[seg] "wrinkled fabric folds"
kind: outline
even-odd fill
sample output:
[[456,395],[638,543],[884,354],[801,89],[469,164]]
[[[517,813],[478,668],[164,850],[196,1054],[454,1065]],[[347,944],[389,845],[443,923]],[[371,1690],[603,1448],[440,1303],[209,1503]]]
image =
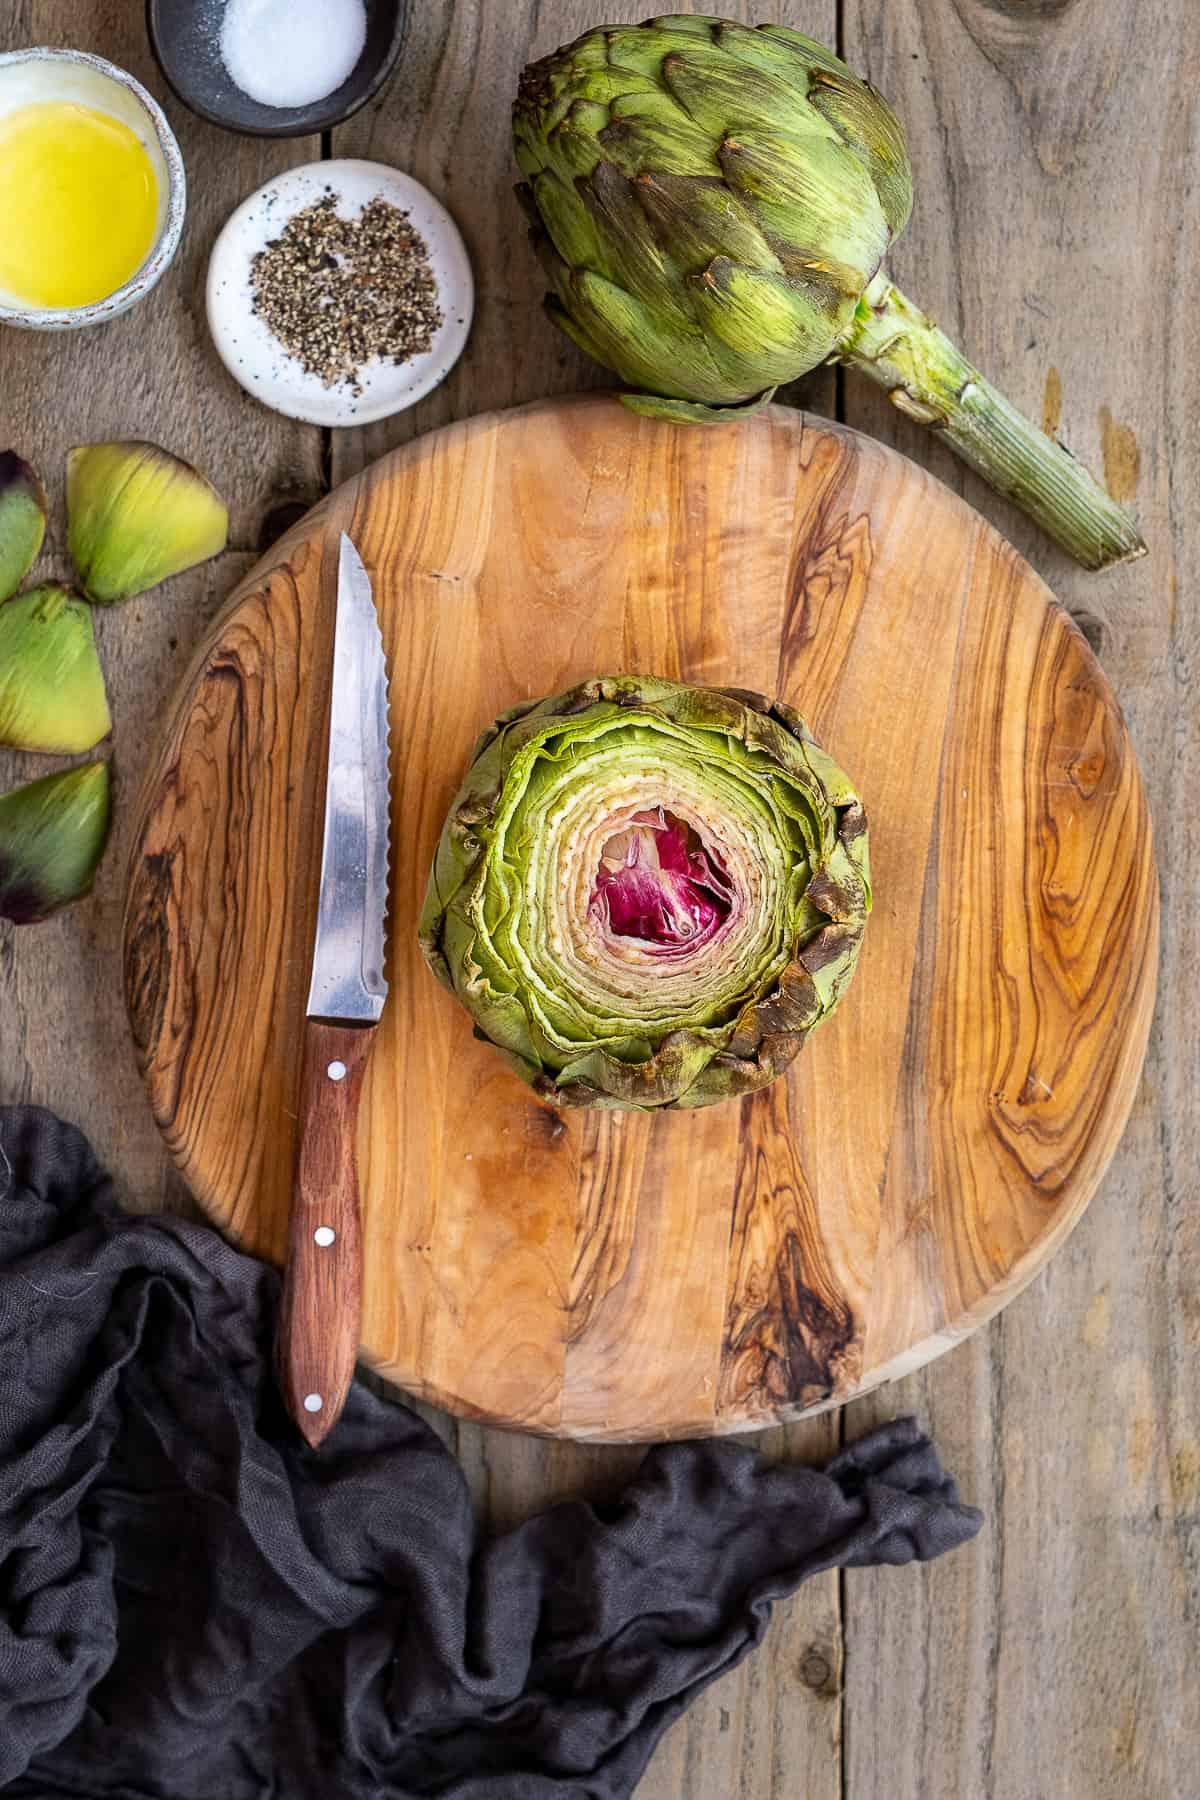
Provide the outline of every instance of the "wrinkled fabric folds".
[[460,1467],[418,1416],[355,1383],[342,1419],[319,1454],[309,1451],[284,1417],[271,1374],[278,1276],[204,1227],[159,1216],[125,1215],[81,1134],[37,1108],[0,1108],[0,1787],[12,1795],[168,1800],[398,1800],[615,1800],[632,1792],[659,1736],[706,1682],[735,1664],[763,1635],[771,1603],[823,1568],[932,1558],[970,1538],[980,1525],[914,1420],[898,1420],[852,1445],[821,1470],[767,1467],[753,1451],[720,1441],[655,1448],[614,1505],[561,1504],[502,1536],[477,1529]]

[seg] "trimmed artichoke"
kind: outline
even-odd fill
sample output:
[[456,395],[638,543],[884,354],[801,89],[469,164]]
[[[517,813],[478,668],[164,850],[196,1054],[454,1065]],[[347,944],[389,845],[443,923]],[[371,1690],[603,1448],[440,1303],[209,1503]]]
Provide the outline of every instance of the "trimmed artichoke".
[[219,493],[192,465],[153,444],[138,441],[77,447],[67,453],[68,548],[85,594],[95,602],[110,604],[141,594],[168,578],[218,554],[226,545],[229,513]]
[[855,789],[790,707],[744,690],[694,688],[659,678],[626,675],[596,680],[504,714],[482,737],[442,832],[421,918],[420,943],[433,970],[470,1012],[478,1030],[544,1098],[557,1104],[621,1108],[696,1107],[750,1092],[771,1082],[793,1059],[809,1032],[833,1011],[853,974],[870,905],[866,819]]
[[106,763],[94,762],[53,774],[0,797],[0,917],[20,925],[39,922],[88,893],[105,846],[109,824],[109,777]]
[[0,452],[0,601],[6,600],[19,586],[35,560],[43,541],[47,512],[47,499],[44,487],[36,471],[13,450]]
[[54,583],[35,588],[0,606],[0,744],[20,749],[71,754],[93,748],[112,729],[103,675],[96,650],[91,608],[63,587]]
[[973,468],[1028,512],[1085,566],[1100,567],[1142,554],[1146,548],[1129,518],[1069,454],[1022,417],[883,274],[882,259],[910,216],[911,168],[900,123],[883,98],[822,45],[788,28],[687,15],[592,31],[523,71],[513,115],[516,158],[527,181],[519,190],[554,291],[546,300],[552,316],[585,353],[612,369],[635,391],[620,396],[635,411],[676,420],[718,423],[759,409],[785,383],[830,358],[851,363],[882,383],[899,409],[939,431]]

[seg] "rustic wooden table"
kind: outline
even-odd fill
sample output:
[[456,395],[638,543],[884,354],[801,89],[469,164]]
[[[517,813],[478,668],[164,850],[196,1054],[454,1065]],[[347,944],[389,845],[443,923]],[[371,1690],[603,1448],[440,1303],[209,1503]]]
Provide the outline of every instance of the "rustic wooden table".
[[[929,1568],[822,1576],[779,1611],[762,1651],[708,1693],[665,1741],[639,1791],[648,1800],[1051,1800],[1193,1800],[1200,1766],[1200,1381],[1199,835],[1200,715],[1196,670],[1200,465],[1198,354],[1200,10],[1184,0],[791,0],[760,8],[729,0],[729,17],[776,17],[837,46],[894,101],[907,127],[916,174],[917,208],[892,270],[1025,410],[1042,418],[1137,508],[1152,554],[1134,569],[1088,577],[858,380],[820,371],[789,397],[894,442],[968,497],[1028,555],[1081,623],[1117,687],[1139,748],[1155,817],[1164,894],[1162,991],[1141,1096],[1107,1181],[1063,1252],[1011,1308],[950,1356],[847,1410],[758,1440],[771,1455],[814,1459],[896,1410],[919,1411],[988,1524],[973,1546]],[[61,505],[63,451],[73,442],[137,435],[159,440],[209,471],[232,503],[231,547],[220,560],[98,620],[116,722],[117,833],[90,902],[25,933],[0,926],[0,1099],[44,1101],[87,1129],[133,1206],[186,1208],[133,1070],[119,986],[120,922],[131,802],[160,709],[223,595],[291,516],[385,450],[446,420],[604,381],[536,313],[542,284],[510,192],[507,105],[522,63],[601,19],[644,16],[647,0],[445,0],[413,5],[399,72],[374,105],[328,138],[272,143],[229,137],[195,120],[163,90],[134,0],[12,0],[0,9],[0,48],[62,43],[102,53],[137,73],[165,102],[188,162],[190,205],[183,249],[168,279],[132,314],[98,331],[56,337],[0,331],[0,439],[38,461]],[[216,230],[243,195],[287,165],[329,154],[374,157],[411,171],[445,201],[464,228],[480,287],[473,343],[446,386],[397,420],[332,435],[271,416],[230,382],[209,346],[203,315],[204,268]],[[437,1417],[485,1512],[501,1525],[559,1495],[610,1490],[637,1461],[637,1452],[532,1441]],[[27,761],[0,755],[0,788],[32,773]],[[47,559],[66,574],[60,511]]]

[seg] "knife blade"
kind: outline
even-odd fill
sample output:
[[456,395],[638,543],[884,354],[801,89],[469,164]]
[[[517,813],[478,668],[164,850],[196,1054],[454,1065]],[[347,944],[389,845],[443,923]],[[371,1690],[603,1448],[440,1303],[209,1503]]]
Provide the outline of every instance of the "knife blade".
[[302,1051],[297,1156],[291,1200],[278,1355],[280,1384],[289,1412],[310,1445],[317,1448],[339,1417],[352,1378],[359,1342],[362,1282],[361,1220],[355,1149],[358,1108],[366,1068],[387,996],[385,959],[390,807],[388,685],[383,643],[369,576],[351,539],[342,533],[339,548],[320,885]]

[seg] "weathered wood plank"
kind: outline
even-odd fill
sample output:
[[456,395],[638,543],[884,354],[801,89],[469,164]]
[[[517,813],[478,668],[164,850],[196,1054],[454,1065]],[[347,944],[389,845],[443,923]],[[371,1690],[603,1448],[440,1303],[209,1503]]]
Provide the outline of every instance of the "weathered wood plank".
[[[799,1800],[820,1800],[840,1794],[842,1652],[838,1578],[831,1574],[808,1581],[793,1601],[779,1606],[761,1646],[739,1667],[714,1684],[666,1736],[638,1788],[638,1800]],[[642,1449],[589,1446],[542,1440],[461,1424],[436,1414],[434,1422],[449,1428],[480,1508],[501,1528],[559,1499],[580,1498],[599,1503],[612,1496],[641,1461]],[[839,1415],[827,1414],[813,1420],[767,1432],[747,1440],[772,1460],[821,1461],[838,1448]]]
[[[448,206],[464,233],[478,282],[475,321],[466,354],[443,387],[407,413],[359,431],[334,434],[332,479],[346,479],[386,450],[455,418],[552,394],[612,384],[539,314],[544,284],[511,189],[517,176],[509,141],[509,107],[521,66],[599,21],[634,21],[648,16],[644,0],[510,0],[503,6],[415,7],[397,76],[374,104],[333,134],[333,154],[372,158],[397,165],[423,181]],[[757,1656],[723,1681],[673,1729],[638,1790],[649,1800],[787,1800],[801,1791],[814,1800],[838,1794],[840,1777],[840,1634],[837,1579],[828,1575],[809,1584],[790,1608],[783,1608]],[[617,1484],[639,1453],[541,1442],[440,1417],[439,1426],[458,1449],[480,1508],[500,1522],[521,1515],[566,1492],[595,1496]],[[827,1456],[836,1444],[837,1423],[822,1419],[767,1435],[766,1441],[796,1459]],[[834,0],[789,0],[773,9],[774,17],[833,43],[836,31]],[[831,372],[819,370],[788,397],[833,414],[835,388]],[[724,14],[745,19],[761,16],[761,10],[738,0]],[[805,1683],[819,1665],[830,1670],[814,1687]]]
[[1200,777],[1200,716],[1194,672],[1198,559],[1189,500],[1200,480],[1194,291],[1199,256],[1186,198],[1198,179],[1194,97],[1200,72],[1200,18],[1186,0],[1130,8],[1111,0],[1030,6],[998,0],[846,0],[845,52],[895,103],[910,133],[918,195],[913,222],[891,260],[894,274],[1029,415],[1047,420],[1139,512],[1151,557],[1106,577],[1085,576],[929,438],[848,373],[847,420],[896,443],[961,490],[1031,557],[1092,638],[1127,713],[1149,788],[1164,892],[1164,960],[1157,1022],[1139,1103],[1108,1179],[1073,1238],[1023,1298],[962,1350],[849,1409],[847,1433],[907,1406],[922,1413],[989,1525],[969,1553],[908,1574],[902,1602],[884,1571],[846,1578],[846,1791],[858,1800],[948,1794],[1007,1800],[1180,1800],[1194,1792],[1200,1713],[1193,1658],[1200,1621],[1200,1224],[1200,1135],[1197,1118],[1200,839],[1190,798]]
[[[278,144],[230,136],[196,119],[167,91],[149,50],[142,9],[119,0],[31,0],[0,12],[0,50],[43,44],[92,50],[134,73],[159,98],[178,136],[189,178],[188,212],[179,255],[156,289],[130,313],[101,328],[74,333],[0,332],[0,446],[14,445],[38,465],[51,495],[52,517],[40,573],[65,578],[64,453],[72,444],[109,438],[149,437],[196,463],[220,486],[231,508],[231,552],[152,595],[96,617],[114,719],[115,826],[92,901],[43,926],[19,933],[0,927],[0,1097],[50,1103],[87,1129],[132,1204],[192,1208],[155,1131],[130,1053],[118,972],[125,855],[134,795],[163,707],[211,613],[251,559],[246,554],[271,539],[270,514],[280,499],[315,500],[322,480],[321,434],[272,415],[245,396],[223,369],[209,343],[204,317],[204,280],[211,242],[235,205],[273,172],[321,151],[317,138]],[[0,787],[30,779],[54,766],[45,759],[2,755]]]
[[[64,451],[74,443],[132,437],[149,438],[195,463],[216,483],[231,505],[231,547],[260,548],[265,518],[282,495],[313,502],[321,490],[321,433],[272,414],[245,394],[224,370],[209,341],[204,310],[204,286],[211,243],[234,207],[273,173],[321,154],[317,137],[283,142],[232,136],[196,118],[167,90],[149,48],[142,7],[123,0],[36,0],[0,11],[0,51],[36,44],[77,48],[104,56],[135,75],[161,102],[180,143],[188,179],[188,206],[183,239],[174,263],[155,289],[128,313],[102,327],[76,332],[35,333],[5,329],[0,340],[0,448],[11,442],[39,466],[55,500],[61,499]],[[53,543],[66,542],[61,511],[56,510]]]
[[[845,50],[902,108],[918,164],[918,214],[894,261],[895,273],[1034,416],[1061,416],[1063,436],[1123,493],[1135,487],[1153,559],[1109,578],[1080,578],[1015,514],[969,477],[963,490],[1032,557],[1092,636],[1126,706],[1150,782],[1165,886],[1163,994],[1142,1099],[1107,1185],[1063,1254],[1000,1322],[927,1372],[852,1409],[850,1432],[907,1404],[923,1411],[970,1497],[990,1509],[989,1531],[967,1553],[923,1571],[849,1575],[848,1795],[1152,1800],[1191,1794],[1199,1721],[1186,1659],[1200,1618],[1200,1440],[1193,1373],[1200,1342],[1200,1155],[1194,1099],[1200,935],[1193,797],[1200,777],[1194,659],[1197,558],[1191,529],[1198,478],[1194,213],[1197,20],[1189,0],[1120,1],[845,0]],[[304,142],[267,146],[202,127],[167,96],[194,182],[182,259],[155,295],[123,321],[71,340],[0,333],[0,437],[36,454],[57,482],[63,447],[83,438],[144,430],[205,466],[234,501],[234,544],[252,550],[276,496],[316,497],[320,476],[318,435],[274,419],[234,388],[208,348],[201,304],[206,249],[228,210],[270,172],[317,152]],[[520,63],[601,16],[637,18],[644,3],[477,6],[460,1],[415,11],[402,69],[372,110],[336,136],[336,153],[376,155],[409,168],[451,204],[487,282],[469,352],[448,386],[400,420],[334,442],[336,475],[448,417],[604,380],[531,311],[541,287],[508,193],[507,94]],[[117,998],[121,841],[117,838],[93,904],[33,933],[0,935],[0,1096],[42,1098],[82,1122],[117,1170],[126,1193],[151,1202],[171,1185],[129,1053]],[[820,1673],[809,1646],[836,1642],[836,1583],[807,1587],[758,1654],[673,1731],[639,1791],[650,1800],[762,1800],[837,1792],[838,1657],[813,1702],[780,1700],[798,1670]],[[102,626],[126,798],[158,713],[213,605],[246,562],[220,563]],[[540,1444],[436,1417],[496,1518],[514,1517],[562,1491],[601,1494],[629,1464],[624,1452]],[[17,0],[0,21],[0,46],[67,41],[114,57],[162,92],[145,46],[140,8],[117,0]],[[888,437],[959,486],[957,464],[848,376],[849,421]],[[833,0],[768,9],[832,43]],[[835,1422],[777,1433],[792,1455],[818,1455],[832,1444]],[[810,404],[833,411],[833,385],[825,374],[804,386]],[[0,770],[4,783],[41,770],[25,758]],[[1069,345],[1084,320],[1095,337]]]
[[[124,1200],[147,1211],[163,1203],[189,1212],[193,1209],[153,1124],[131,1050],[121,982],[120,949],[128,854],[137,788],[152,751],[163,705],[182,675],[203,626],[253,558],[244,553],[227,552],[212,563],[173,580],[160,591],[96,613],[97,640],[113,714],[112,764],[114,773],[113,834],[90,899],[42,924],[19,930],[0,924],[0,1100],[46,1103],[84,1128],[119,1182]],[[0,793],[60,766],[60,760],[1,751]],[[39,568],[47,578],[69,579],[69,564],[62,558],[45,558]]]

